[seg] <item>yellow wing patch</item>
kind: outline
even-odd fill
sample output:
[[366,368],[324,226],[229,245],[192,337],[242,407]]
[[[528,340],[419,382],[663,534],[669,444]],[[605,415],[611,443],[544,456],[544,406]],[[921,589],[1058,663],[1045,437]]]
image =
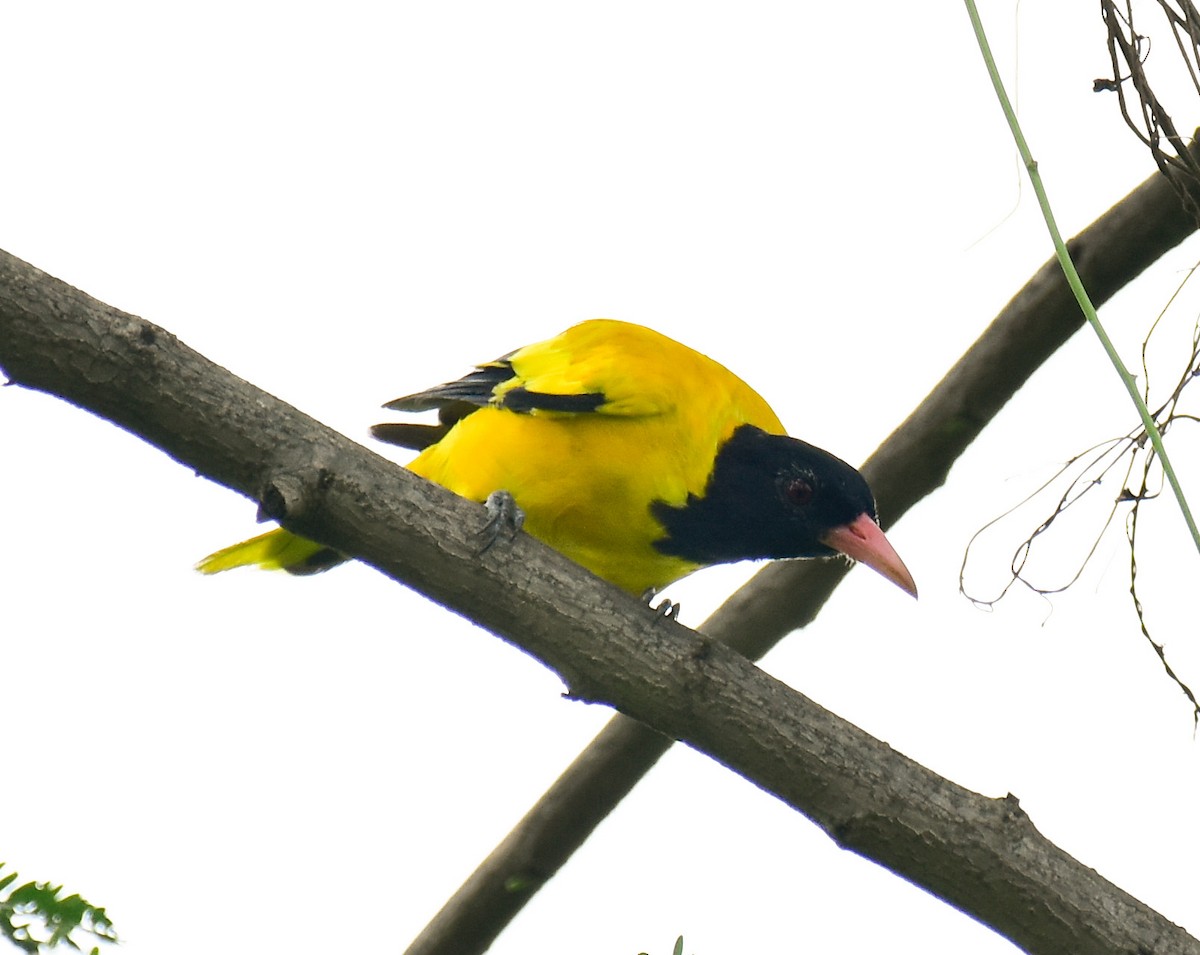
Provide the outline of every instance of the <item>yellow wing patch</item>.
[[740,423],[751,423],[771,433],[784,433],[782,424],[761,397],[736,376],[715,361],[659,333],[639,325],[608,319],[593,319],[577,325],[551,339],[520,349],[507,357],[515,376],[496,388],[494,402],[502,405],[505,394],[518,389],[544,395],[603,395],[603,401],[594,411],[599,414],[628,417],[676,414],[695,421],[732,420],[732,426],[720,428],[725,436]]

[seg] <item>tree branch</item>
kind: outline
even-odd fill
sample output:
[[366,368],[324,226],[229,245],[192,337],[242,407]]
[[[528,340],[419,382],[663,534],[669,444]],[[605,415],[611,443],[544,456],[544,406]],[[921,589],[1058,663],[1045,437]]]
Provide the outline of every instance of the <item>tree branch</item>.
[[[1083,318],[1056,261],[1050,258],[1026,284],[914,412],[865,463],[863,470],[875,491],[886,526],[943,483],[952,464],[1027,379],[1083,324]],[[405,955],[472,955],[483,951],[667,750],[673,741],[618,713],[449,900],[408,949]],[[1148,179],[1068,243],[1082,279],[1099,306],[1197,228],[1170,184],[1157,174]],[[811,622],[846,572],[841,562],[786,562],[768,565],[698,628],[756,661],[788,633]]]
[[[0,364],[14,382],[62,396],[140,435],[188,466],[254,498],[284,525],[362,559],[518,645],[556,671],[576,697],[610,705],[716,758],[806,814],[839,842],[925,887],[1032,951],[1200,952],[1194,939],[1047,842],[1011,800],[987,800],[933,774],[770,677],[730,648],[667,620],[523,534],[479,557],[476,536],[484,525],[484,510],[410,474],[219,368],[149,322],[104,305],[6,254],[0,252]],[[731,632],[738,617],[726,606],[715,615],[713,630]],[[893,486],[883,504],[896,514],[906,507]],[[945,471],[924,475],[936,487]],[[775,627],[797,614],[777,613]]]

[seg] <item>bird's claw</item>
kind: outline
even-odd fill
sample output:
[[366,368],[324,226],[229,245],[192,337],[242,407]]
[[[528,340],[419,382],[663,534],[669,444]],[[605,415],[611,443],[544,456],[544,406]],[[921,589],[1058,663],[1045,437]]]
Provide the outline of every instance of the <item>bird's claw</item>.
[[511,493],[498,489],[490,494],[483,503],[489,519],[480,533],[483,542],[478,552],[479,556],[485,553],[499,540],[502,531],[507,531],[507,535],[510,540],[521,530],[525,517],[524,513],[516,503]]
[[655,613],[659,619],[673,619],[678,620],[681,608],[680,604],[667,599],[663,600],[655,606],[652,602],[657,593],[656,589],[652,587],[647,589],[642,595],[642,602],[647,604]]

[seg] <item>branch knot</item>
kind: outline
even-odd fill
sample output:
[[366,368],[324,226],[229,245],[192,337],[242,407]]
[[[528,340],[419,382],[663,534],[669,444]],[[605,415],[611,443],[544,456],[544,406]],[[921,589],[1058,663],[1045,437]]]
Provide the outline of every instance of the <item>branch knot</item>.
[[310,511],[325,489],[329,487],[332,476],[324,467],[299,474],[291,472],[274,476],[267,481],[260,492],[257,518],[259,522],[272,520],[278,522],[303,516]]

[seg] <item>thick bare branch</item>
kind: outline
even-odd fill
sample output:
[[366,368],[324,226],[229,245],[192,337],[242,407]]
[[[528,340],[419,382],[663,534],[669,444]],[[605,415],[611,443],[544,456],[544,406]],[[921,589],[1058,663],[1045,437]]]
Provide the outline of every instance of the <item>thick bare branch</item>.
[[[409,948],[406,955],[466,955],[483,951],[530,898],[563,864],[671,745],[671,740],[622,715],[617,714],[452,897]],[[943,483],[954,461],[1036,369],[1082,325],[1082,316],[1055,260],[1049,260],[1013,299],[907,420],[882,445],[864,466],[887,524]],[[1068,243],[1076,265],[1097,306],[1197,228],[1169,183],[1155,174]],[[699,627],[703,633],[731,644],[752,659],[759,659],[784,635],[812,621],[843,575],[844,564],[811,562],[770,564]]]
[[[929,889],[1032,951],[1200,952],[1195,940],[1043,839],[1012,800],[987,800],[931,773],[767,675],[729,648],[661,617],[523,534],[479,557],[475,537],[485,521],[482,509],[428,484],[203,359],[164,330],[97,301],[0,252],[0,364],[14,382],[60,395],[143,436],[186,465],[257,499],[288,527],[356,556],[504,637],[556,670],[576,697],[606,703],[701,750],[787,801],[843,844]],[[731,610],[723,608],[713,622],[730,631]],[[895,491],[885,505],[898,514],[903,508]],[[936,487],[945,473],[925,477]]]

